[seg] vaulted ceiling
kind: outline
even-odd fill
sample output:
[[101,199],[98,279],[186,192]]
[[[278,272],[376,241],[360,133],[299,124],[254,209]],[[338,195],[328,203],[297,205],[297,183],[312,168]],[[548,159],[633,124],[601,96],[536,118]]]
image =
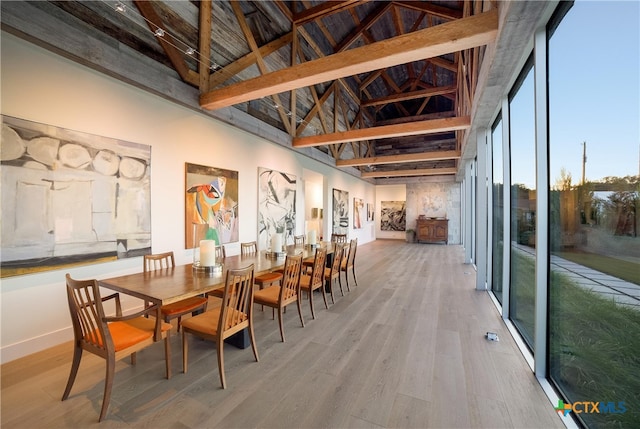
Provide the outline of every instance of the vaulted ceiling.
[[360,178],[374,178],[456,175],[469,126],[480,69],[486,46],[494,43],[498,30],[497,3],[478,1],[281,1],[103,1],[2,2],[2,29],[35,42],[75,60],[179,102],[224,115],[227,121],[262,136],[264,127],[274,128],[287,137],[292,150],[321,151],[326,159],[343,169],[355,169]]

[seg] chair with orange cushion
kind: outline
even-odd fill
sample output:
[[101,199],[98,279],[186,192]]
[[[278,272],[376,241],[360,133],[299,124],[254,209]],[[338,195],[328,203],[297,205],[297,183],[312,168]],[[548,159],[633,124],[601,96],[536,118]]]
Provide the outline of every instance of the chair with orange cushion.
[[338,278],[340,290],[343,297],[344,295],[340,279],[340,272],[344,251],[346,245],[341,243],[334,243],[334,248],[333,257],[330,267],[325,267],[324,272],[324,276],[325,284],[329,285],[329,290],[331,297],[333,303],[335,303],[333,287],[334,281]]
[[[190,313],[194,315],[200,312],[206,311],[208,301],[207,297],[200,296],[196,296],[181,300],[177,302],[161,306],[161,313],[164,321],[168,323],[177,318],[177,330],[180,331],[182,316]],[[166,252],[156,254],[144,255],[143,264],[143,270],[145,273],[156,270],[169,270],[175,268],[175,260],[173,252]]]
[[[271,272],[265,273],[255,276],[254,283],[258,285],[259,289],[263,289],[274,284],[280,283],[283,277],[282,273],[278,271]],[[241,256],[252,256],[257,255],[257,243],[254,241],[251,242],[241,243]]]
[[183,352],[183,372],[187,373],[188,351],[187,334],[192,334],[202,338],[215,341],[217,352],[219,374],[222,388],[226,388],[226,382],[224,368],[224,340],[248,327],[251,344],[256,361],[260,361],[255,340],[253,321],[254,264],[252,264],[245,268],[237,269],[231,269],[227,271],[221,306],[214,309],[188,319],[183,322],[182,338]]
[[349,244],[349,249],[347,254],[342,260],[341,268],[341,272],[345,273],[346,284],[347,286],[347,290],[350,291],[348,276],[349,269],[351,270],[354,280],[356,287],[357,285],[357,281],[355,271],[355,261],[357,246],[357,239],[352,239]]
[[306,242],[306,236],[304,235],[296,235],[298,236],[294,236],[294,245],[297,246],[304,246]]
[[[171,377],[169,337],[172,325],[142,316],[157,311],[157,305],[151,306],[137,313],[122,317],[120,295],[116,293],[102,298],[97,280],[74,280],[66,273],[66,288],[74,335],[74,350],[72,364],[67,384],[62,397],[63,401],[67,399],[77,375],[83,351],[83,349],[106,360],[106,371],[103,400],[99,421],[103,420],[108,410],[113,383],[116,361],[130,355],[132,365],[136,364],[136,352],[153,344],[157,324],[159,325],[161,336],[164,340],[167,379]],[[106,317],[103,301],[115,300],[115,316]]]
[[296,255],[287,255],[285,262],[284,269],[282,270],[283,278],[280,285],[273,285],[261,290],[256,291],[254,295],[254,303],[270,307],[278,310],[278,316],[280,332],[282,341],[285,342],[284,328],[283,323],[283,311],[285,307],[295,302],[297,303],[300,320],[303,327],[305,326],[302,314],[301,303],[300,280],[302,265],[302,254]]
[[215,248],[216,257],[216,261],[221,261],[226,258],[226,251],[224,245],[217,245]]
[[315,320],[315,314],[313,296],[313,292],[318,289],[320,289],[324,300],[325,306],[328,310],[328,304],[324,288],[324,273],[327,250],[323,248],[317,248],[316,250],[313,267],[310,275],[306,274],[301,275],[300,282],[300,289],[307,291],[309,298],[312,317]]

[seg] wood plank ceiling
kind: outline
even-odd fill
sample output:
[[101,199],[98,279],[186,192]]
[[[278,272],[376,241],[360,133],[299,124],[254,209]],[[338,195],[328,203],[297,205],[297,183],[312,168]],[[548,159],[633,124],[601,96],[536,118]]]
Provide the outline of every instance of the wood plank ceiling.
[[486,46],[495,41],[498,28],[497,3],[485,1],[375,1],[355,0],[333,1],[124,1],[102,0],[93,2],[68,1],[34,2],[35,6],[65,17],[65,21],[99,30],[105,38],[125,45],[149,59],[170,66],[185,83],[198,88],[200,107],[211,110],[232,106],[289,134],[294,148],[312,146],[332,156],[339,167],[357,167],[364,178],[375,178],[453,175],[457,172],[466,130],[469,126],[480,67]]

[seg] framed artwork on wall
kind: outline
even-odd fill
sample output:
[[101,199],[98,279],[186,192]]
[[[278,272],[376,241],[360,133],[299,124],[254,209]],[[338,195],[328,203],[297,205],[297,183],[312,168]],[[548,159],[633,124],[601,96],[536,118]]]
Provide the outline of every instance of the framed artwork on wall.
[[238,172],[214,167],[185,163],[185,245],[187,249],[198,247],[200,239],[206,239],[215,240],[218,245],[231,242],[239,241],[238,210]]
[[367,221],[373,221],[374,219],[374,205],[369,203],[367,203]]
[[349,196],[348,192],[334,188],[333,191],[333,227],[332,232],[336,234],[348,234],[349,220]]
[[296,176],[266,168],[258,167],[258,249],[270,249],[271,238],[276,234],[283,234],[283,243],[288,244],[293,244],[294,240],[296,220],[296,189],[297,183]]
[[1,249],[2,253],[1,276],[6,277],[56,269],[63,267],[109,261],[148,254],[151,250],[150,146],[100,136],[2,115],[2,194],[0,213],[2,221]]
[[364,208],[364,203],[363,199],[358,198],[354,198],[354,229],[361,229],[363,224]]
[[406,227],[406,201],[381,201],[381,215],[380,219],[382,231],[405,231]]

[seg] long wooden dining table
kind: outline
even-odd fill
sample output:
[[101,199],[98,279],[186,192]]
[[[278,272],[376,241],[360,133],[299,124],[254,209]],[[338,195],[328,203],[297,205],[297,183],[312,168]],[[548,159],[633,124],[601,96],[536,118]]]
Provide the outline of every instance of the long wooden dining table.
[[[280,257],[275,257],[265,251],[247,255],[240,255],[228,256],[221,261],[222,269],[214,273],[205,273],[193,269],[193,264],[189,264],[109,278],[99,280],[99,285],[105,288],[136,297],[153,305],[157,304],[155,341],[161,339],[160,323],[161,317],[160,306],[175,302],[194,296],[203,295],[224,287],[227,270],[241,268],[254,264],[254,272],[256,276],[280,269],[284,266],[287,254],[302,254],[304,258],[313,257],[316,247],[291,245],[286,247],[286,253]],[[326,249],[328,254],[333,253],[333,242],[322,242],[319,246]],[[231,343],[243,348],[249,343],[242,339]]]

